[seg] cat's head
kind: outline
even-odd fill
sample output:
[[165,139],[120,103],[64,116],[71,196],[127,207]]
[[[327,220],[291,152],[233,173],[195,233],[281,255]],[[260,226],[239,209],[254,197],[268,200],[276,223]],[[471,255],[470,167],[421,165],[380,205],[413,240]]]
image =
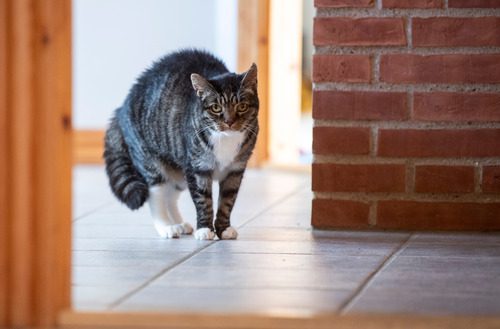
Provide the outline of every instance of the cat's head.
[[259,103],[257,92],[257,66],[253,63],[249,70],[243,74],[226,73],[215,77],[207,78],[195,73],[191,74],[191,81],[196,94],[199,98],[203,109],[202,113],[205,122],[209,122],[212,129],[219,131],[239,131],[252,130],[257,122]]

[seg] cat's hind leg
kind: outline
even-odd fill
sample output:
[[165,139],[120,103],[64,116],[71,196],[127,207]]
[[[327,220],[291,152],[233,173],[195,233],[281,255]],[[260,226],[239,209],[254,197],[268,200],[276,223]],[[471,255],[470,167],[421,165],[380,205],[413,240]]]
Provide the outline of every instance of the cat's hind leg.
[[167,213],[172,220],[174,221],[176,225],[180,226],[182,230],[181,234],[192,234],[193,230],[192,226],[188,222],[184,222],[182,217],[178,208],[178,200],[181,193],[183,189],[179,184],[169,181],[166,185],[165,190],[165,201]]
[[149,187],[149,197],[148,201],[153,219],[154,219],[154,226],[160,236],[164,238],[178,238],[184,231],[184,230],[181,224],[180,226],[169,212],[166,200],[166,196],[168,195],[169,191],[167,184],[160,184]]

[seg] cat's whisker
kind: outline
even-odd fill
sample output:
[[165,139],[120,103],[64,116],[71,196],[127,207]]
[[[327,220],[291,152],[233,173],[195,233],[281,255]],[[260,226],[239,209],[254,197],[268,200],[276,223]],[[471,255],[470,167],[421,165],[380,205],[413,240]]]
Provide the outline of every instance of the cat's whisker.
[[248,124],[245,124],[244,126],[244,130],[254,135],[255,136],[257,136],[257,132]]
[[198,138],[201,139],[201,136],[200,135],[204,132],[210,130],[212,127],[209,125],[205,126],[204,126],[199,129],[195,130],[195,133]]

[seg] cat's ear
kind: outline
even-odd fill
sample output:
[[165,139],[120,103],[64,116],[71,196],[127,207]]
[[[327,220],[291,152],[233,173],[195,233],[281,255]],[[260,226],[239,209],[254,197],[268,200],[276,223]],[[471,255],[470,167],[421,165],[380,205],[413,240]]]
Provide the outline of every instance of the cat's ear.
[[252,64],[248,71],[244,73],[244,76],[241,82],[241,89],[246,89],[251,90],[256,92],[257,90],[257,65],[253,62]]
[[202,98],[206,95],[215,91],[214,87],[203,77],[198,74],[195,73],[191,74],[191,79],[192,85],[198,97],[202,97]]

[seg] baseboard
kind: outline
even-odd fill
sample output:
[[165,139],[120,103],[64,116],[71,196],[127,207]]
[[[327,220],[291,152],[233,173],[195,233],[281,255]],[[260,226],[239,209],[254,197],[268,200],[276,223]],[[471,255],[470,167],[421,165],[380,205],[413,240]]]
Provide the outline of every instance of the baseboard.
[[103,164],[102,156],[103,152],[104,135],[105,131],[103,130],[73,130],[73,160],[74,164]]

